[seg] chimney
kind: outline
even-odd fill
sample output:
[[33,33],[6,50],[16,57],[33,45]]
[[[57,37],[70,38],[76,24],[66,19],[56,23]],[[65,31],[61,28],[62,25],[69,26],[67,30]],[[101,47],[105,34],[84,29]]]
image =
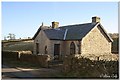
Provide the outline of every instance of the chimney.
[[100,22],[100,17],[95,16],[93,17],[92,18],[92,23],[95,23]]
[[59,22],[52,22],[52,28],[58,28],[59,24]]

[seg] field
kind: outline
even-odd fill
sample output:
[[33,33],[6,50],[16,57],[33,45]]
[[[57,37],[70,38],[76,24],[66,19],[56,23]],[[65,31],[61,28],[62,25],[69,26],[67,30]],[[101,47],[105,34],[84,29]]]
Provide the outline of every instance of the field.
[[2,50],[7,51],[29,51],[33,52],[33,40],[30,40],[26,41],[17,41],[7,42],[3,42],[2,46]]

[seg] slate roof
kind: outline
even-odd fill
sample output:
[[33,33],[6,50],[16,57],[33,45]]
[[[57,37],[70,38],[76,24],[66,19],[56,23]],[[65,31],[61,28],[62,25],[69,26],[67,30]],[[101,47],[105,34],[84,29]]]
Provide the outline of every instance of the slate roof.
[[[45,33],[49,39],[54,40],[81,40],[94,26],[98,23],[86,23],[84,24],[70,25],[66,26],[62,26],[56,29],[50,29],[44,30]],[[66,36],[64,39],[65,32],[67,29]]]
[[[71,25],[63,26],[53,29],[47,29],[43,30],[48,38],[51,40],[82,40],[82,38],[86,36],[91,30],[91,28],[92,30],[95,26],[100,25],[100,27],[103,31],[107,37],[110,42],[114,41],[111,39],[111,38],[106,32],[103,28],[101,24],[99,23],[84,23],[86,24],[81,24]],[[40,27],[34,36],[33,39],[35,39],[35,38],[40,31],[41,29]]]
[[42,27],[47,28],[49,28],[49,26],[43,26],[41,25],[35,34],[32,39],[35,39],[36,37],[39,33]]
[[44,30],[45,33],[49,39],[54,40],[63,40],[65,31],[65,29],[62,29],[59,28],[55,29],[48,29]]

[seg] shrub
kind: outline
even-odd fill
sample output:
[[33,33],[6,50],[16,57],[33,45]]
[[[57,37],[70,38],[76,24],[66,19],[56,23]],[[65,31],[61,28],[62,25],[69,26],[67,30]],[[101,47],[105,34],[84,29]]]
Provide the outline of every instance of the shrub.
[[[99,61],[95,61],[85,58],[81,58],[83,57],[79,58],[79,59],[72,56],[70,57],[71,56],[67,57],[64,59],[63,66],[64,70],[63,68],[63,72],[65,72],[66,76],[73,77],[87,78],[118,78],[118,61],[105,61],[101,60]],[[106,75],[108,76],[105,76]],[[117,77],[116,76],[117,74]]]

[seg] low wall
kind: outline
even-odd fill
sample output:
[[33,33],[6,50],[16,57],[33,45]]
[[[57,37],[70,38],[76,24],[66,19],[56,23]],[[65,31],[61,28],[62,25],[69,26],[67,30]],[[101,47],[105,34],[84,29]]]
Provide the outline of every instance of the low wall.
[[117,54],[108,53],[104,53],[104,55],[100,55],[96,54],[98,55],[92,54],[77,54],[73,55],[78,58],[84,57],[82,58],[89,58],[91,60],[98,60],[111,61],[118,61],[119,59],[119,55]]
[[75,77],[90,78],[94,78],[92,77],[97,78],[118,78],[119,76],[119,62],[117,61],[110,61],[98,60],[100,61],[94,60],[89,60],[91,59],[80,57],[82,58],[77,58],[73,56],[69,56],[65,58],[63,62],[63,72],[67,75],[69,76],[67,77]]
[[23,61],[28,62],[32,64],[37,64],[41,66],[39,67],[48,67],[48,61],[50,60],[48,55],[38,55],[30,54],[24,53],[26,54],[19,52],[15,52],[11,51],[13,52],[7,51],[2,51],[2,58],[6,58],[14,60],[20,60],[22,62]]
[[20,59],[22,61],[26,61],[31,63],[40,65],[42,67],[48,67],[48,60],[49,62],[48,57],[47,55],[41,55],[27,54],[21,54]]
[[14,60],[18,60],[18,56],[19,56],[18,52],[14,51],[10,52],[12,51],[2,51],[2,58],[8,58]]

